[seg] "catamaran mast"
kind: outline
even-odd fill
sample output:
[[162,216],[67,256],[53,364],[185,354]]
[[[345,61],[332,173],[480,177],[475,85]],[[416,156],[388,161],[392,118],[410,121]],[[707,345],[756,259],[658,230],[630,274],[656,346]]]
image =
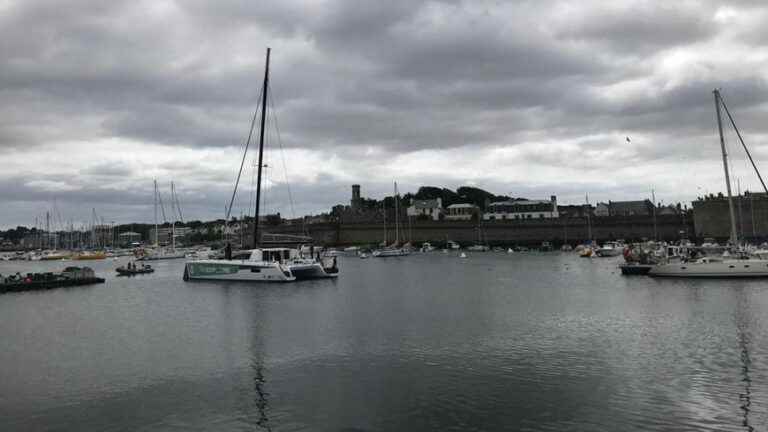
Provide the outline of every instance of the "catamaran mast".
[[267,104],[267,98],[269,74],[270,48],[267,48],[265,73],[264,78],[262,94],[262,107],[260,127],[259,153],[258,158],[257,181],[254,227],[254,248],[258,247],[259,241],[258,233],[260,204],[262,170],[263,160],[263,154],[265,127]]
[[726,148],[725,145],[722,124],[720,103],[720,94],[718,89],[714,89],[713,91],[715,102],[718,128],[720,140],[723,161],[727,193],[728,197],[729,208],[731,227],[730,240],[732,245],[735,246],[738,240],[735,220],[735,214],[728,168]]

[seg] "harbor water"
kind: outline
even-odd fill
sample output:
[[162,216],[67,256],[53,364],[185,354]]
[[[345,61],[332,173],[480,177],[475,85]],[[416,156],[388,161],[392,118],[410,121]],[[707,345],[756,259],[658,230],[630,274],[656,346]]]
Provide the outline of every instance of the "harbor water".
[[[468,259],[438,252],[386,259],[341,257],[339,279],[263,285],[182,281],[183,260],[153,262],[156,273],[118,279],[113,269],[127,261],[88,261],[106,284],[0,295],[0,430],[138,430],[297,431],[510,430],[549,431],[716,430],[721,431],[764,430],[768,424],[768,283],[764,280],[680,280],[621,276],[617,268],[620,258],[583,259],[572,253],[468,253]],[[67,262],[0,262],[0,274],[63,269]]]

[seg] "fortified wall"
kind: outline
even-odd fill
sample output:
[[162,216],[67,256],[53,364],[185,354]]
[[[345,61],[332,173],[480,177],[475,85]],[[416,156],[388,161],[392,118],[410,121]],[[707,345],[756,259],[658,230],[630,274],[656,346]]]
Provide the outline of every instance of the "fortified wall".
[[[727,240],[730,236],[730,217],[729,206],[727,198],[710,196],[693,202],[694,224],[695,229],[694,235],[699,238],[711,237],[721,241]],[[734,210],[736,222],[737,232],[741,238],[754,239],[765,239],[768,235],[768,197],[763,193],[746,193],[740,196],[734,197]]]
[[[538,246],[545,240],[557,245],[565,243],[577,244],[588,239],[587,218],[559,218],[557,219],[544,219],[481,221],[480,228],[482,241],[494,245],[525,245]],[[401,239],[412,241],[416,245],[426,241],[440,243],[451,240],[467,245],[478,241],[478,221],[414,221],[410,227],[406,223],[401,229]],[[319,244],[334,246],[381,243],[384,239],[385,231],[383,224],[365,223],[322,223],[306,225],[306,231]],[[654,224],[652,218],[636,216],[622,216],[620,217],[596,217],[591,219],[593,240],[601,241],[623,239],[629,241],[654,238]],[[693,222],[691,218],[679,215],[657,216],[656,225],[658,239],[672,241],[693,235]],[[302,234],[301,227],[284,225],[268,227],[267,232],[279,234]],[[394,242],[395,233],[393,224],[388,224],[386,236],[389,242]]]

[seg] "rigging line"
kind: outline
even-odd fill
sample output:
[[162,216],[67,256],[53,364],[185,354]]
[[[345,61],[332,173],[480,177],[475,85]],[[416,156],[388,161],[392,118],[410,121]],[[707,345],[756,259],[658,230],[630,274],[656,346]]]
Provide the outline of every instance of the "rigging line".
[[[276,114],[273,114],[273,120],[277,136],[277,140],[281,151],[281,155],[282,163],[284,170],[284,177],[286,182],[286,186],[289,198],[291,208],[292,218],[296,219],[295,207],[289,180],[288,181],[287,166],[285,160],[284,148],[283,148],[280,131],[277,121],[277,117]],[[271,91],[269,97],[269,103],[272,109],[272,113],[276,113],[273,100],[271,94],[275,91]]]
[[765,183],[745,143],[736,125],[734,120],[729,111],[721,94],[719,98],[722,105],[742,145],[765,191],[768,195],[768,188]]
[[184,221],[178,196],[178,193],[177,193],[174,188],[174,196],[176,208],[178,213],[180,221],[183,225]]
[[[248,150],[252,137],[252,136],[260,106],[257,106],[252,119],[250,128],[242,158],[240,168],[237,176],[235,185],[229,205],[228,205],[225,219],[225,223],[228,221],[231,214],[232,207],[237,191],[238,186],[247,154]],[[261,100],[263,89],[262,89],[259,94],[258,100]]]
[[157,191],[158,199],[160,206],[161,211],[163,219],[163,223],[165,223],[169,221],[167,220],[164,208],[163,200],[162,199],[162,195],[158,189]]

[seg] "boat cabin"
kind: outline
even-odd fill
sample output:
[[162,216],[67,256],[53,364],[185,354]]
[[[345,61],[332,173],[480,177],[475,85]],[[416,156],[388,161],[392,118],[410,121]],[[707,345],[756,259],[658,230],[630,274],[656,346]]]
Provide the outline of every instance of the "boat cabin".
[[253,261],[279,262],[283,262],[298,258],[298,252],[296,249],[286,248],[265,248],[263,249],[255,249],[251,251],[249,259]]

